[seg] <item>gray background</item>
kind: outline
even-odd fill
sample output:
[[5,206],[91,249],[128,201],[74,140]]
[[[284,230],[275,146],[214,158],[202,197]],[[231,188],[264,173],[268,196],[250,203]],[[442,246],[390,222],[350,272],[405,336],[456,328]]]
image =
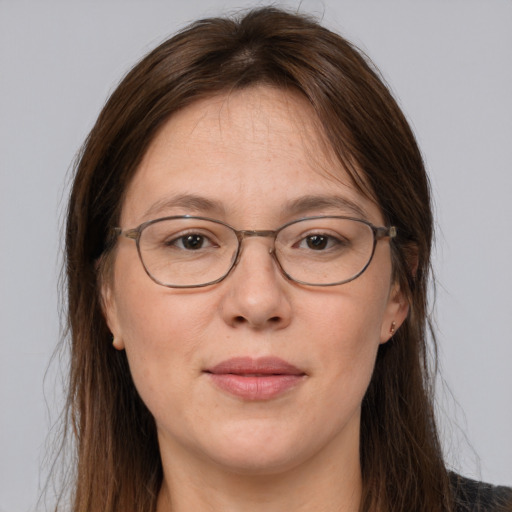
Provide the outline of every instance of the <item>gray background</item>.
[[[326,25],[348,36],[374,59],[396,94],[418,137],[432,178],[438,227],[435,266],[438,278],[437,319],[443,382],[438,389],[441,426],[449,465],[467,474],[497,483],[512,483],[512,269],[511,223],[512,219],[512,0],[358,0],[303,1],[300,10],[322,16]],[[45,473],[45,441],[61,405],[57,362],[50,367],[43,395],[43,379],[59,335],[57,284],[60,269],[61,225],[67,187],[67,170],[107,96],[130,65],[161,40],[193,19],[255,4],[241,0],[86,2],[0,1],[0,511],[13,512],[33,510],[38,494],[40,465]],[[297,9],[297,0],[283,3]]]

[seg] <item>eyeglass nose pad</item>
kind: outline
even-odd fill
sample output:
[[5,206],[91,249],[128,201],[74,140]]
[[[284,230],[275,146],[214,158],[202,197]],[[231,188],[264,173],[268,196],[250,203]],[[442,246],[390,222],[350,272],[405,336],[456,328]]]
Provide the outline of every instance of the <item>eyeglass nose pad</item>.
[[274,261],[281,270],[281,265],[277,257],[277,254],[275,246],[273,246],[269,248],[269,254]]
[[274,262],[280,270],[281,272],[282,270],[282,268],[280,263],[277,257],[275,246],[269,248],[269,254],[274,261]]
[[242,251],[242,247],[240,245],[236,253],[234,253],[232,260],[230,273],[236,266],[237,266],[241,258]]

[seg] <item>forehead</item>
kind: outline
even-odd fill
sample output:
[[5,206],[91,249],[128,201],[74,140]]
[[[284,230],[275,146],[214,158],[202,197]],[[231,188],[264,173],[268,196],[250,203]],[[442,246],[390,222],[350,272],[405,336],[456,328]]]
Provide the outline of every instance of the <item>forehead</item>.
[[[273,218],[287,215],[283,208],[292,203],[296,205],[305,197],[338,196],[355,205],[358,212],[368,212],[369,220],[376,221],[375,216],[379,216],[378,207],[358,192],[347,172],[337,160],[325,138],[319,121],[311,105],[299,93],[263,86],[258,86],[198,101],[176,113],[166,122],[150,145],[128,188],[122,211],[122,222],[125,226],[167,214],[192,213],[208,213],[208,205],[216,207],[215,216],[231,222],[233,216],[245,220],[267,222]],[[195,199],[189,202],[193,212],[187,210],[186,197]],[[182,198],[173,206],[173,198]]]

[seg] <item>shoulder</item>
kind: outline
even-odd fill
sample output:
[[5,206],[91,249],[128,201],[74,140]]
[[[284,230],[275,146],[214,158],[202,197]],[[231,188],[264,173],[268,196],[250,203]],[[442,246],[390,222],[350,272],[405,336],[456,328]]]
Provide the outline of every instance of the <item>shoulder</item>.
[[503,486],[496,486],[466,478],[453,473],[450,473],[450,482],[455,502],[455,512],[512,512],[512,488]]

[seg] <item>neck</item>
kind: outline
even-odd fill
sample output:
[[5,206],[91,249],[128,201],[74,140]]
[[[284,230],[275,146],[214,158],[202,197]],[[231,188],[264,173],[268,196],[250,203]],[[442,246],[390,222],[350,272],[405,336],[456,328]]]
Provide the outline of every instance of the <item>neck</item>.
[[265,512],[283,512],[292,510],[296,512],[358,512],[361,494],[361,479],[356,475],[344,475],[342,483],[340,477],[319,481],[309,480],[301,485],[295,478],[283,475],[254,476],[232,475],[227,478],[216,478],[206,482],[202,479],[187,480],[179,478],[164,482],[158,500],[157,512],[184,512],[192,510],[200,512],[247,512],[257,510],[265,510]]
[[361,498],[362,484],[358,447],[356,442],[355,453],[335,458],[329,452],[316,455],[305,463],[285,470],[265,473],[234,472],[204,459],[199,465],[194,460],[185,461],[181,457],[179,468],[167,463],[163,455],[164,469],[164,481],[158,499],[157,512],[187,512],[191,510],[199,512],[247,512],[257,510],[268,512],[347,512],[358,512]]

